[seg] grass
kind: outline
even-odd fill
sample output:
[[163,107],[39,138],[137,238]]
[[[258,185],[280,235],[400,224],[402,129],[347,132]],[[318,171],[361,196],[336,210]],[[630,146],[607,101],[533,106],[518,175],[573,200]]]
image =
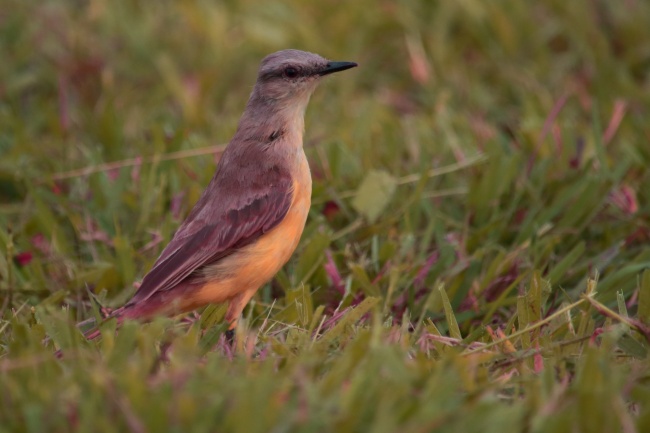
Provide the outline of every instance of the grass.
[[[50,2],[7,0],[0,15],[0,264],[0,432],[85,431],[193,431],[626,432],[650,432],[650,169],[650,5],[644,1],[438,2],[335,2],[270,1]],[[358,61],[361,67],[329,79],[315,94],[307,112],[305,144],[314,179],[313,206],[299,248],[283,271],[258,293],[243,315],[235,348],[223,341],[223,307],[210,307],[182,318],[156,320],[149,324],[127,323],[118,333],[108,321],[98,342],[85,342],[75,324],[126,301],[211,178],[220,150],[233,134],[263,55],[287,47],[306,49],[334,59]]]

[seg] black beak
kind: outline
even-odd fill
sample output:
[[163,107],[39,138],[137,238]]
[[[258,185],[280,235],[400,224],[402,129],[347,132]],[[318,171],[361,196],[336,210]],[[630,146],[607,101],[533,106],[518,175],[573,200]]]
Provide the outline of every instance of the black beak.
[[354,62],[338,62],[330,61],[324,69],[318,72],[318,75],[322,76],[341,71],[346,70],[358,66],[358,64]]

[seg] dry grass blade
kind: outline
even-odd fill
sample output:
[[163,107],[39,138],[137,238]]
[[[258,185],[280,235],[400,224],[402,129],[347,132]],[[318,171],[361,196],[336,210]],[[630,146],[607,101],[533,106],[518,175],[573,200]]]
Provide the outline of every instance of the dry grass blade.
[[89,166],[77,169],[53,174],[50,179],[55,180],[61,180],[84,176],[100,172],[104,172],[122,168],[136,166],[155,162],[175,160],[188,158],[212,154],[219,154],[225,150],[226,145],[215,145],[196,149],[184,150],[173,152],[166,154],[132,158],[103,164]]

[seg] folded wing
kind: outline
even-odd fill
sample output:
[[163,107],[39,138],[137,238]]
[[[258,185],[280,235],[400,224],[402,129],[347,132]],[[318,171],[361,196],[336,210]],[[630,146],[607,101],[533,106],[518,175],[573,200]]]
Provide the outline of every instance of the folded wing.
[[229,184],[227,179],[221,180],[216,176],[208,188],[209,194],[205,193],[164,250],[151,270],[144,278],[140,287],[127,306],[144,301],[157,292],[171,290],[197,270],[222,258],[242,247],[253,242],[263,234],[272,229],[284,219],[290,207],[292,199],[292,183],[289,175],[275,167],[261,176],[257,176],[258,182],[252,182],[244,188],[239,185]]

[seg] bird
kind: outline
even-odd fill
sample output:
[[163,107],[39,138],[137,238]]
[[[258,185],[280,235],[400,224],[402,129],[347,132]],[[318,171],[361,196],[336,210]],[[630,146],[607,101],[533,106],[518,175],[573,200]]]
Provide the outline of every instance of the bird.
[[[261,62],[256,81],[234,135],[223,152],[211,181],[142,281],[133,298],[107,316],[121,323],[124,319],[149,320],[158,315],[172,316],[191,311],[209,304],[229,303],[225,317],[227,324],[226,338],[232,343],[237,322],[244,308],[260,287],[270,280],[291,257],[300,240],[311,204],[312,179],[308,162],[303,148],[304,114],[312,93],[325,76],[359,66],[354,62],[329,60],[317,54],[293,49],[286,49],[268,55]],[[100,335],[96,329],[86,334],[87,339]]]

